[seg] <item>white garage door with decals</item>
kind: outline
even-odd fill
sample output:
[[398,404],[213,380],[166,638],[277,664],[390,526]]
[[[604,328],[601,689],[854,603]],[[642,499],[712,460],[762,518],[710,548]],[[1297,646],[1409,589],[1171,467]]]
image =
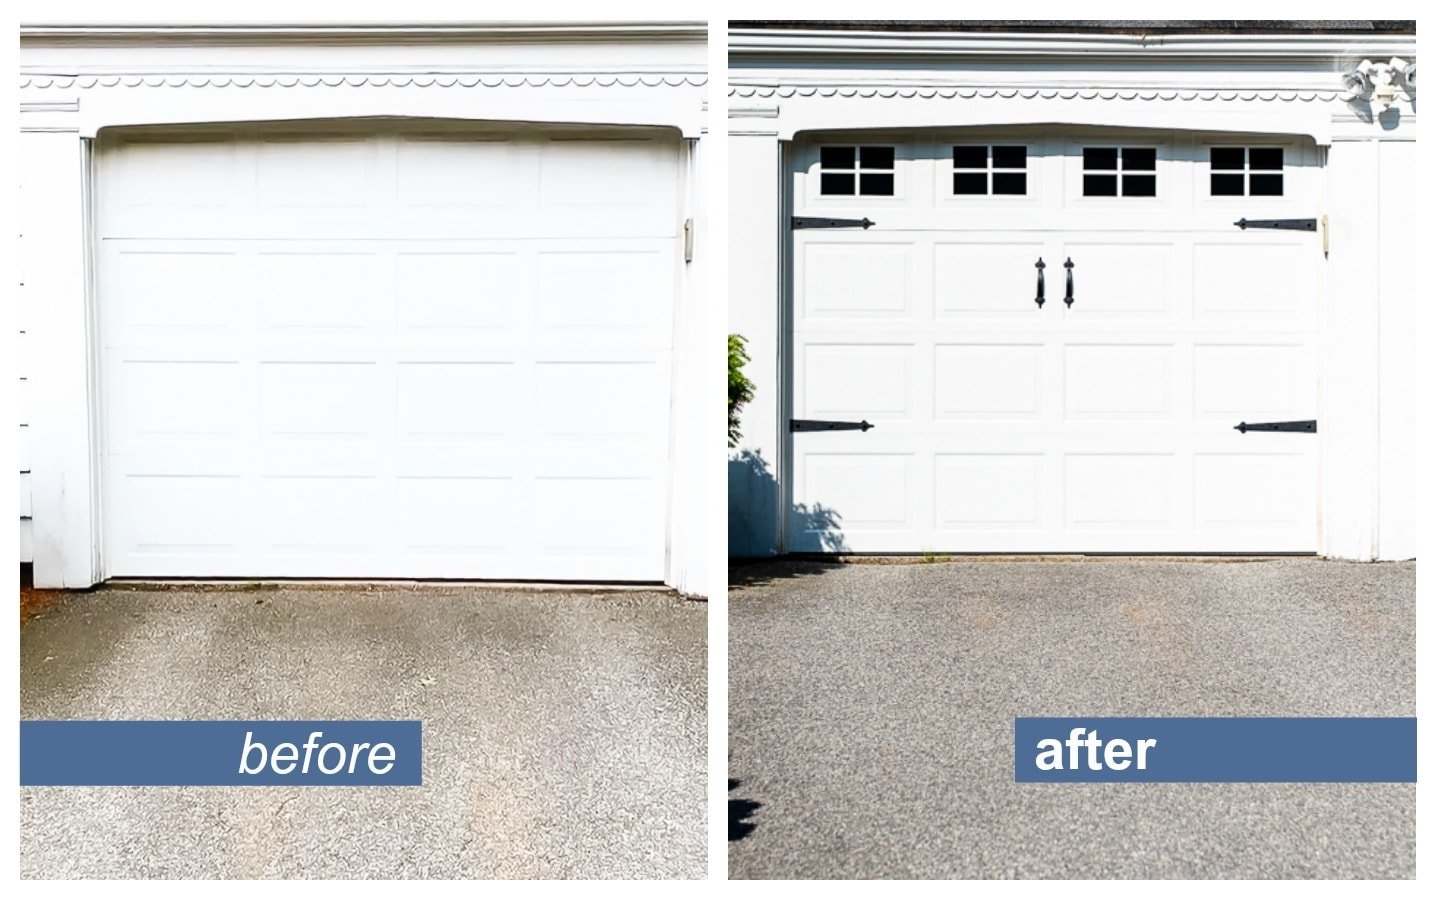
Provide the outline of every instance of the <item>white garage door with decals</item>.
[[1136,132],[1018,129],[1004,132],[842,136],[800,142],[794,148],[791,345],[791,491],[786,531],[790,551],[915,552],[1306,552],[1316,548],[1317,435],[1307,430],[1317,414],[1321,234],[1309,220],[1320,215],[1315,146],[1298,141]]
[[678,142],[655,133],[498,133],[438,125],[403,130],[227,129],[221,132],[137,133],[103,139],[98,151],[98,302],[102,356],[104,561],[109,576],[274,576],[660,580],[664,573],[672,305],[678,277]]

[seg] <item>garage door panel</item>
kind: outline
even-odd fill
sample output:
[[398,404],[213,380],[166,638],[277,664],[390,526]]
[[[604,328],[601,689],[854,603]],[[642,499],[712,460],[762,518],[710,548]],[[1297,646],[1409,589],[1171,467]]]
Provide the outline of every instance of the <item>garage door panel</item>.
[[1194,347],[1193,381],[1195,414],[1198,419],[1236,422],[1286,418],[1305,419],[1315,416],[1316,404],[1314,351],[1308,344],[1199,344]]
[[1065,517],[1067,528],[1071,531],[1121,529],[1160,530],[1174,528],[1174,498],[1177,460],[1175,454],[1146,453],[1068,454],[1064,460],[1064,482],[1066,489]]
[[[163,141],[138,152],[101,146],[101,304],[105,401],[106,566],[112,575],[661,579],[664,569],[672,301],[677,287],[677,145],[671,141],[571,141],[554,151],[545,135],[354,131],[340,135],[235,129],[227,142],[177,150],[187,180],[225,186],[198,203],[140,204],[170,172]],[[190,522],[221,514],[228,530],[185,548],[169,521]],[[125,487],[135,477],[200,485],[188,507],[184,489]],[[130,535],[157,533],[142,552]]]
[[1317,298],[1317,286],[1310,267],[1310,243],[1264,240],[1257,238],[1243,242],[1199,242],[1194,246],[1193,291],[1195,315],[1202,320],[1228,318],[1264,320],[1307,327]]
[[802,311],[807,319],[856,317],[907,320],[912,312],[913,271],[916,248],[910,243],[881,243],[861,245],[844,242],[807,242],[803,250],[803,280]]
[[805,524],[815,539],[819,532],[835,530],[843,534],[859,534],[873,531],[916,532],[915,498],[917,458],[911,453],[819,453],[805,454],[800,505],[810,517]]
[[115,381],[117,402],[108,409],[108,424],[111,436],[120,441],[141,440],[159,437],[209,437],[234,434],[244,426],[245,394],[245,374],[237,360],[167,360],[135,359],[112,353],[105,376]]
[[1172,344],[1074,344],[1066,346],[1062,375],[1065,415],[1070,420],[1109,419],[1171,420],[1174,416],[1173,389],[1176,349]]
[[393,282],[378,252],[294,249],[282,252],[266,251],[255,254],[253,261],[253,296],[260,300],[254,325],[266,329],[303,329],[309,332],[329,332],[333,333],[371,331],[376,327],[382,300]]
[[398,438],[455,438],[496,437],[510,434],[517,418],[520,381],[518,366],[508,361],[470,362],[426,362],[402,361],[396,365],[397,383],[395,409]]
[[617,237],[674,236],[677,223],[672,211],[676,207],[677,175],[674,156],[665,143],[649,140],[586,140],[556,139],[540,144],[537,172],[538,188],[536,209],[546,228],[556,234],[577,233]]
[[1195,527],[1200,531],[1217,532],[1231,529],[1280,533],[1293,531],[1315,514],[1315,500],[1309,484],[1315,476],[1313,461],[1300,452],[1242,450],[1231,452],[1198,452],[1193,459]]
[[515,205],[516,193],[514,188],[520,174],[516,171],[522,149],[511,142],[500,140],[456,140],[451,137],[435,135],[405,135],[399,139],[396,159],[398,205],[404,211],[417,211],[425,215],[453,215],[465,213],[487,217]]
[[[1106,242],[1066,242],[1062,251],[1064,258],[1073,260],[1074,303],[1065,312],[1067,318],[1139,318],[1168,317],[1174,314],[1175,300],[1172,281],[1175,247],[1170,244],[1137,244],[1128,235],[1127,240]],[[1066,270],[1061,266],[1053,266],[1054,281],[1065,291]]]
[[399,477],[395,531],[397,540],[405,552],[424,554],[476,553],[492,556],[511,551],[514,537],[513,523],[519,516],[519,489],[513,478],[476,476],[464,477],[422,475]]
[[540,551],[547,554],[570,553],[597,557],[608,556],[637,557],[643,554],[644,547],[662,532],[660,490],[649,478],[629,477],[604,477],[540,476],[533,484],[532,499],[535,523],[540,525],[532,537]]
[[801,386],[801,407],[809,417],[859,416],[879,416],[889,420],[910,419],[915,410],[912,386],[917,350],[911,345],[873,344],[813,344],[805,348]]
[[937,317],[1014,317],[1027,320],[1038,319],[1042,311],[1036,304],[1036,264],[1040,258],[1048,268],[1044,270],[1050,300],[1061,298],[1059,277],[1061,272],[1044,243],[1039,241],[985,242],[937,242],[934,247],[934,294]]
[[[356,138],[317,138],[311,134],[299,134],[288,138],[262,139],[256,148],[255,161],[256,201],[259,206],[274,209],[309,211],[332,209],[354,210],[366,208],[377,200],[369,187],[377,176],[379,147],[374,142]],[[296,220],[286,217],[285,221],[291,228]]]
[[[105,196],[112,224],[121,230],[129,230],[155,216],[196,216],[224,214],[240,195],[238,174],[243,164],[242,149],[225,134],[209,134],[178,141],[122,140],[108,147],[107,166],[112,175],[106,182]],[[223,173],[226,177],[214,177],[215,173]]]
[[393,302],[394,319],[400,329],[500,329],[514,324],[527,289],[521,278],[522,255],[516,250],[453,250],[427,252],[401,251],[396,254],[395,291]]
[[660,413],[664,395],[662,373],[655,364],[633,360],[584,362],[540,362],[535,369],[533,405],[546,411],[537,423],[539,435],[560,437],[604,437],[639,436],[647,431],[649,418]]
[[266,475],[258,479],[260,522],[259,538],[263,551],[302,554],[312,550],[353,554],[386,552],[390,542],[385,540],[386,521],[373,516],[345,514],[351,511],[385,509],[389,486],[371,475],[309,474],[305,475]]
[[290,436],[362,436],[371,434],[379,425],[371,413],[375,397],[380,393],[381,376],[378,364],[370,362],[271,362],[260,364],[260,390],[261,428],[264,434]]
[[1046,455],[1039,453],[937,453],[934,458],[934,527],[937,532],[961,532],[998,530],[1035,532],[1044,529]]
[[672,292],[675,275],[667,248],[661,243],[644,241],[623,245],[554,247],[540,250],[538,256],[537,322],[543,328],[562,331],[586,330],[597,331],[646,330],[664,319],[659,306]]
[[240,299],[244,290],[244,267],[239,252],[229,249],[206,251],[176,245],[145,248],[116,246],[112,244],[105,248],[107,269],[116,273],[116,287],[107,297],[106,316],[132,332],[159,330],[167,334],[178,330],[209,331],[232,328],[239,324]]
[[245,532],[251,522],[247,514],[250,501],[246,482],[236,474],[183,475],[137,473],[126,477],[113,486],[115,500],[134,513],[135,525],[121,535],[121,548],[125,553],[158,557],[207,557],[219,554],[239,555],[246,541],[253,538]]
[[1037,419],[1043,416],[1044,378],[1043,344],[1038,343],[1019,344],[945,344],[934,347],[935,420],[1000,419]]

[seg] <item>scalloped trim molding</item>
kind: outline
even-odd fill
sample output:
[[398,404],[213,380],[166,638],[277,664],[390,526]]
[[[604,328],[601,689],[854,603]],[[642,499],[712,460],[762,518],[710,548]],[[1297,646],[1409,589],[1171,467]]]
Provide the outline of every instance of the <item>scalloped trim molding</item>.
[[83,89],[125,87],[213,87],[217,88],[278,87],[440,87],[487,88],[510,87],[701,87],[707,84],[707,76],[682,73],[646,74],[447,74],[423,75],[393,74],[343,74],[323,74],[147,75],[45,76],[21,75],[19,87],[23,89]]
[[1112,100],[1295,101],[1329,101],[1343,98],[1342,90],[1287,90],[1078,88],[1009,88],[886,86],[738,86],[730,88],[729,96],[742,99],[803,97],[881,99],[987,99],[991,98]]

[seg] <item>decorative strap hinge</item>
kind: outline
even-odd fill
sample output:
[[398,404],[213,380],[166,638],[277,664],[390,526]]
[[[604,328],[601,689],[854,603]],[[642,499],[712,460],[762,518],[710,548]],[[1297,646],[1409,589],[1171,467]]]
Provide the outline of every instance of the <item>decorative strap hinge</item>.
[[794,230],[803,229],[836,228],[855,228],[860,227],[865,231],[877,223],[865,217],[861,219],[810,217],[794,216],[791,220],[791,226]]
[[859,422],[847,421],[792,419],[790,423],[790,431],[795,432],[860,430],[864,432],[876,426],[864,420]]
[[1318,228],[1318,219],[1314,218],[1292,219],[1249,219],[1243,218],[1233,223],[1242,230],[1253,229],[1272,229],[1316,232]]
[[1301,420],[1295,421],[1256,423],[1250,423],[1242,422],[1233,428],[1244,434],[1253,431],[1266,432],[1294,432],[1313,433],[1317,432],[1317,420]]

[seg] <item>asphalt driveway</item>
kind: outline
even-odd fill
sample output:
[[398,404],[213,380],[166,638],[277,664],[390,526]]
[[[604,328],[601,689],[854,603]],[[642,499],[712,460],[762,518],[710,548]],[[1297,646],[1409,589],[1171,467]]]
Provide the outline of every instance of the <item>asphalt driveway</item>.
[[21,713],[26,718],[187,719],[421,719],[424,724],[424,786],[404,788],[22,788],[20,871],[24,877],[697,878],[706,875],[706,606],[659,592],[524,591],[451,586],[275,589],[105,589],[64,597],[23,626],[21,648]]
[[1190,561],[1093,559],[1037,561],[966,561],[898,565],[773,562],[735,568],[730,596],[730,874],[739,878],[847,877],[1410,878],[1415,868],[1415,785],[1016,784],[1013,779],[1012,719],[1022,715],[1239,716],[1406,716],[1415,715],[1415,564],[1356,564],[1307,559]]

